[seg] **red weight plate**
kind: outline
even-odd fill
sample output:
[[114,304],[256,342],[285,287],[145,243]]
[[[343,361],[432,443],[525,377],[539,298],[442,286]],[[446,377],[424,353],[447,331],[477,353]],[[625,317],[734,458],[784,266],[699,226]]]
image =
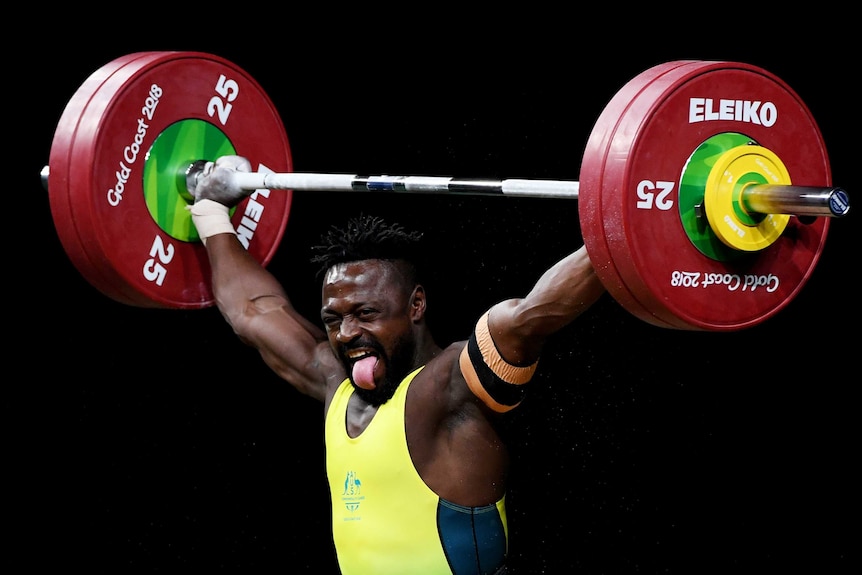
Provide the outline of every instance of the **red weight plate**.
[[661,64],[646,70],[631,80],[616,93],[600,115],[588,140],[579,175],[578,213],[584,242],[598,276],[611,295],[629,312],[655,325],[672,328],[681,327],[678,321],[668,322],[652,314],[629,290],[619,273],[608,246],[608,234],[620,233],[614,228],[606,228],[602,212],[603,184],[610,145],[626,134],[617,134],[622,119],[642,91],[658,78],[690,63],[686,61],[676,61]]
[[49,158],[48,192],[52,216],[58,236],[69,258],[82,275],[90,284],[119,302],[132,305],[136,303],[137,298],[131,289],[121,286],[115,287],[103,272],[103,265],[92,261],[84,244],[89,234],[79,235],[70,198],[70,185],[69,172],[73,147],[79,123],[93,95],[124,66],[139,59],[151,57],[151,53],[141,52],[120,57],[96,70],[77,90],[66,106],[56,128]]
[[820,218],[808,225],[793,217],[781,237],[764,249],[729,262],[711,259],[695,248],[685,232],[677,206],[679,182],[689,156],[703,141],[718,134],[738,132],[775,153],[785,163],[794,185],[831,186],[831,173],[822,136],[806,105],[782,80],[757,67],[743,63],[689,61],[661,66],[661,73],[646,71],[647,80],[635,79],[636,90],[623,90],[623,95],[612,100],[612,110],[604,121],[614,126],[596,128],[605,134],[587,146],[581,177],[587,172],[593,180],[589,186],[580,185],[579,201],[590,205],[586,220],[601,219],[601,228],[593,221],[584,236],[589,251],[596,244],[598,267],[614,270],[598,272],[608,278],[607,288],[633,314],[656,325],[695,330],[729,331],[751,327],[775,315],[793,299],[808,279],[821,255],[830,218]]
[[[49,180],[52,207],[58,194],[56,216],[66,217],[67,223],[57,224],[66,248],[79,271],[100,291],[121,302],[144,307],[201,308],[214,304],[209,282],[210,269],[201,242],[177,240],[165,231],[146,206],[143,177],[146,162],[177,162],[177,158],[153,158],[148,154],[159,134],[178,122],[198,120],[213,124],[236,152],[251,159],[256,170],[293,171],[288,141],[279,115],[259,85],[240,68],[217,56],[194,52],[153,52],[122,58],[99,72],[103,81],[86,81],[70,104],[69,121],[61,121],[52,149]],[[286,228],[292,194],[289,190],[268,192],[264,190],[241,202],[231,220],[243,233],[249,252],[265,266],[271,259]],[[65,128],[74,123],[74,135],[69,136]],[[54,190],[55,180],[66,184]]]

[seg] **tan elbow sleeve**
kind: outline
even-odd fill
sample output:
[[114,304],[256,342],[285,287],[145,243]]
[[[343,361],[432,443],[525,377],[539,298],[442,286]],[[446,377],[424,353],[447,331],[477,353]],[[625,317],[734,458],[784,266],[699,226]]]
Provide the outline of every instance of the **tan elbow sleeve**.
[[526,367],[514,366],[505,361],[499,353],[490,335],[488,327],[488,311],[479,320],[474,331],[462,351],[459,359],[461,371],[471,391],[493,410],[502,413],[510,410],[520,404],[526,393],[526,384],[533,378],[538,362]]

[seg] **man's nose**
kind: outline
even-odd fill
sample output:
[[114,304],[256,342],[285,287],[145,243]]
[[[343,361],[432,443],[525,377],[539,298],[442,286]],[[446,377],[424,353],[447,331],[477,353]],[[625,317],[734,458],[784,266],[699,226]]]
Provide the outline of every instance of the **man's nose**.
[[344,317],[340,323],[339,330],[336,336],[339,342],[348,342],[358,337],[361,331],[357,322],[354,318],[348,317]]

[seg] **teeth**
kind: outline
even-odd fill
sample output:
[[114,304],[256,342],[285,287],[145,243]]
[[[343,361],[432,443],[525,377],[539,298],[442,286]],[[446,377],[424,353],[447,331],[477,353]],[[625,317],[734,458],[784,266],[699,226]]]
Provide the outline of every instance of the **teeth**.
[[363,357],[369,353],[362,351],[351,351],[347,353],[349,359],[357,359]]

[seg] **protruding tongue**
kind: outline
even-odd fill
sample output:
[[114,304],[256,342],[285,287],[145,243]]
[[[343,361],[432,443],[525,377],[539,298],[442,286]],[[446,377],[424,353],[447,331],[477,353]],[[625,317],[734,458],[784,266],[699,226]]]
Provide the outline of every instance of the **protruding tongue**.
[[375,389],[374,376],[374,369],[377,362],[377,357],[369,356],[354,363],[352,376],[355,383],[360,387],[366,389]]

